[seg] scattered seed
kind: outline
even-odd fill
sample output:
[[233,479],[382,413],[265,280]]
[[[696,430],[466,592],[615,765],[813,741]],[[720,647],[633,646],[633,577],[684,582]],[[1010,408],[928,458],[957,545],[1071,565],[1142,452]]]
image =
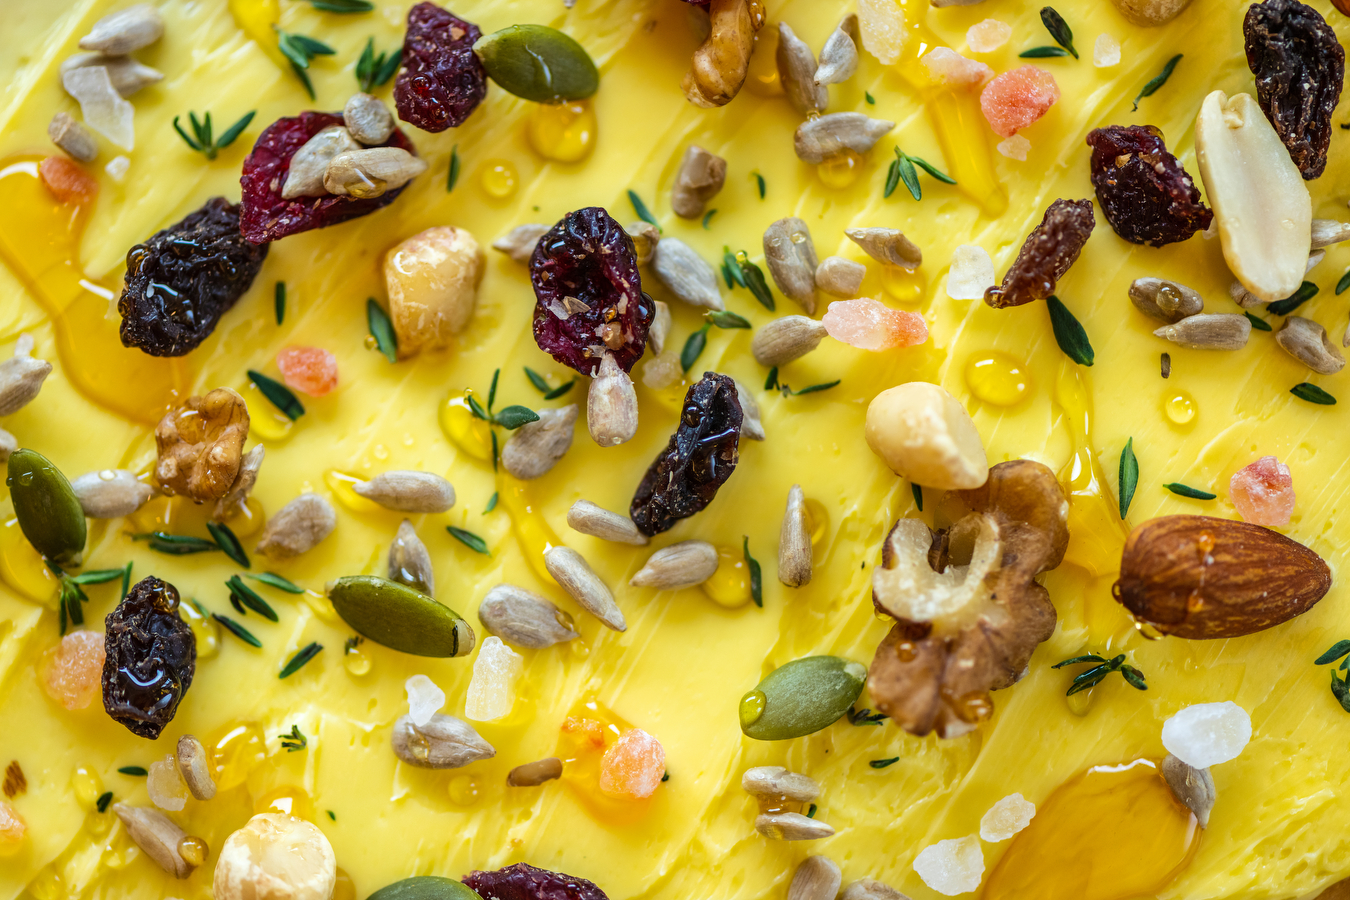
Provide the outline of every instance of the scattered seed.
[[654,353],[659,356],[664,349],[672,324],[672,314],[668,305],[662,301],[654,301],[655,313],[652,324],[648,332],[648,341]]
[[[858,62],[859,23],[857,13],[849,13],[842,19],[837,27],[828,37],[821,51],[813,80],[820,86],[844,82],[856,72]],[[874,98],[865,92],[868,104],[875,104]]]
[[552,469],[571,447],[574,427],[579,411],[575,403],[560,408],[539,410],[539,419],[517,429],[502,449],[501,462],[508,472],[518,479],[529,480],[540,477]]
[[1275,335],[1276,343],[1293,357],[1317,373],[1329,375],[1340,371],[1345,365],[1345,358],[1332,342],[1323,326],[1312,320],[1297,316],[1289,316]]
[[852,228],[845,231],[845,235],[874,259],[885,264],[912,270],[922,263],[922,251],[898,229],[870,227],[868,228]]
[[787,24],[780,22],[776,59],[777,69],[784,92],[790,104],[799,115],[805,116],[822,112],[828,104],[828,91],[826,86],[815,81],[817,66],[816,60],[808,45],[797,36]]
[[206,751],[201,741],[189,733],[179,738],[175,750],[175,759],[178,770],[193,797],[198,800],[210,800],[216,795],[217,787],[212,777]]
[[130,806],[124,803],[117,803],[111,807],[125,827],[128,835],[145,854],[165,871],[177,878],[188,878],[193,868],[181,856],[178,848],[186,833],[161,812],[149,807]]
[[510,770],[507,777],[507,785],[515,787],[529,787],[538,786],[562,776],[563,764],[558,757],[551,757],[518,766]]
[[448,715],[436,714],[422,726],[415,725],[410,715],[402,716],[395,722],[391,737],[392,749],[396,756],[405,763],[422,768],[442,769],[459,768],[474,762],[495,757],[496,750],[464,721]]
[[825,823],[794,812],[773,814],[761,814],[755,818],[755,828],[760,834],[769,839],[787,841],[818,840],[835,835],[835,830]]
[[765,440],[766,435],[762,424],[760,411],[757,403],[748,388],[738,380],[735,380],[737,392],[742,413],[741,436],[747,439],[761,441]]
[[98,519],[111,519],[131,515],[148,501],[156,493],[149,484],[138,479],[135,473],[125,469],[115,469],[87,473],[71,481],[71,487],[86,516]]
[[760,766],[747,769],[742,775],[742,786],[745,791],[757,797],[769,797],[774,798],[782,796],[800,802],[809,802],[819,798],[821,787],[815,780],[780,766]]
[[646,222],[634,222],[627,225],[624,230],[633,241],[636,259],[640,266],[644,266],[652,262],[656,249],[661,239],[661,233],[658,228]]
[[722,311],[725,307],[717,286],[716,272],[706,261],[684,242],[672,237],[666,237],[656,245],[653,260],[653,269],[658,279],[676,298],[693,306]]
[[704,541],[686,540],[666,547],[652,554],[641,569],[630,579],[629,585],[654,588],[658,590],[676,590],[701,584],[714,574],[718,566],[718,554],[715,546]]
[[405,470],[383,472],[371,480],[357,482],[351,487],[355,493],[388,509],[411,513],[442,513],[453,507],[456,498],[454,489],[450,482],[442,477],[428,472]]
[[727,165],[725,160],[692,143],[685,151],[675,178],[671,202],[673,211],[683,218],[694,219],[702,216],[707,202],[721,190],[724,185]]
[[787,893],[787,900],[835,900],[842,884],[842,875],[839,866],[827,857],[817,855],[808,857],[797,867]]
[[818,164],[847,150],[862,154],[868,152],[884,135],[895,127],[895,123],[888,120],[874,119],[857,112],[842,112],[829,114],[808,120],[798,127],[794,136],[794,150],[800,159],[810,164]]
[[98,20],[87,35],[80,39],[79,46],[83,50],[100,52],[112,56],[125,55],[156,42],[163,35],[164,25],[161,15],[155,7],[148,3],[141,3],[116,11]]
[[800,485],[794,484],[789,491],[786,510],[781,524],[778,560],[778,577],[782,583],[790,587],[799,587],[809,583],[812,576],[812,548],[806,518],[805,499]]
[[324,497],[311,493],[305,493],[289,502],[270,518],[255,551],[276,559],[287,559],[307,552],[333,532],[337,523],[336,514],[332,506]]
[[822,730],[845,715],[861,693],[866,675],[866,668],[857,662],[834,656],[812,656],[791,661],[769,673],[757,686],[743,697],[738,708],[742,731],[754,740],[774,741],[800,737]]
[[345,151],[333,157],[324,172],[323,184],[328,193],[338,196],[348,196],[360,199],[372,199],[403,186],[429,168],[426,161],[399,147],[372,147]]
[[1202,828],[1207,828],[1212,810],[1217,797],[1214,780],[1208,768],[1194,768],[1169,753],[1162,762],[1161,771],[1163,776],[1176,798],[1195,814],[1197,820]]
[[622,370],[611,353],[605,352],[599,368],[589,387],[587,402],[587,426],[592,439],[601,447],[613,447],[632,439],[636,435],[638,424],[638,404],[635,390],[630,376]]
[[391,543],[387,560],[387,578],[434,597],[435,587],[434,573],[429,553],[410,520],[403,519],[397,531],[395,538]]
[[807,223],[797,217],[789,217],[775,221],[764,232],[762,244],[766,263],[775,283],[783,294],[798,303],[809,314],[813,314],[816,308],[815,287],[815,272],[819,262]]
[[572,598],[588,612],[595,616],[607,627],[619,632],[626,631],[626,622],[611,593],[579,553],[567,547],[550,547],[544,554],[546,569]]
[[[282,189],[282,199],[296,199],[302,197],[321,197],[329,192],[324,185],[324,176],[331,161],[341,153],[360,149],[361,145],[355,140],[345,126],[334,126],[322,129],[297,150],[293,156]],[[192,140],[180,130],[180,136],[197,150]],[[191,119],[195,127],[196,119],[192,115]]]
[[347,624],[360,635],[384,646],[412,655],[442,658],[465,656],[471,652],[477,640],[470,624],[451,609],[419,591],[406,585],[373,575],[342,577],[329,585],[328,596],[337,612]]
[[48,127],[48,135],[52,142],[74,159],[87,163],[92,161],[98,156],[98,147],[97,140],[92,132],[66,112],[57,112]]
[[1179,283],[1155,277],[1144,277],[1131,282],[1128,295],[1135,307],[1148,316],[1169,323],[1174,323],[1203,311],[1203,299],[1195,290]]
[[21,339],[13,356],[0,363],[0,416],[12,415],[37,397],[46,378],[52,371],[52,363],[30,356],[31,344]]
[[1250,336],[1251,324],[1246,316],[1238,314],[1202,314],[1190,316],[1155,330],[1153,335],[1165,338],[1184,347],[1195,349],[1220,350],[1237,350],[1245,346]]
[[490,632],[510,644],[531,649],[540,649],[576,639],[580,635],[575,631],[572,617],[547,600],[521,588],[508,584],[498,584],[487,593],[478,609],[479,620]]
[[816,287],[832,295],[844,298],[853,298],[858,296],[866,271],[866,266],[839,256],[830,256],[822,260],[816,270],[814,276]]
[[128,56],[116,56],[95,52],[86,52],[72,55],[62,62],[59,71],[63,81],[66,74],[75,69],[82,68],[101,67],[105,69],[114,90],[123,98],[129,97],[145,87],[163,80],[164,76],[161,72],[143,64]]
[[532,223],[517,226],[492,242],[491,248],[505,253],[515,262],[528,264],[539,240],[552,226],[542,224]]
[[1350,223],[1324,219],[1313,219],[1311,233],[1311,250],[1317,250],[1350,239]]
[[817,348],[827,333],[823,324],[807,316],[793,315],[775,319],[757,330],[751,342],[751,349],[756,361],[765,366],[778,367],[798,359]]
[[569,527],[578,532],[600,538],[604,540],[642,546],[648,544],[649,538],[640,532],[629,517],[606,510],[584,499],[575,502],[568,510],[567,519]]

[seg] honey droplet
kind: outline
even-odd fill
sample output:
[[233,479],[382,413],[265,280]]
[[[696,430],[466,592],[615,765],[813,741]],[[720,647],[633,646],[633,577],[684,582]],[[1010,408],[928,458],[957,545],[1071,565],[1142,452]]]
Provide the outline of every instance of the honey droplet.
[[776,61],[777,46],[779,37],[777,28],[761,29],[754,35],[751,56],[745,86],[750,93],[762,97],[773,97],[782,96],[784,92]]
[[883,266],[882,282],[885,292],[895,300],[902,303],[916,303],[922,300],[926,291],[926,277],[918,271],[896,266]]
[[760,719],[765,711],[767,698],[763,691],[756,689],[744,695],[739,703],[738,712],[739,718],[743,727],[752,725]]
[[272,790],[258,798],[254,804],[254,813],[278,813],[308,820],[313,820],[313,804],[307,792],[302,787],[287,785]]
[[331,900],[356,900],[357,895],[354,882],[349,874],[342,867],[337,867],[334,887]]
[[772,815],[784,813],[802,813],[804,803],[793,799],[784,794],[765,794],[757,797],[760,814]]
[[439,420],[443,433],[458,449],[475,459],[485,462],[490,462],[492,458],[490,428],[486,422],[474,416],[466,400],[467,394],[457,392],[450,395],[440,409]]
[[333,493],[334,498],[344,507],[353,512],[365,514],[380,512],[383,508],[374,502],[357,494],[354,489],[354,485],[364,480],[354,475],[337,470],[327,470],[324,474],[324,482]]
[[192,629],[196,642],[196,651],[198,659],[207,659],[215,657],[219,653],[220,643],[220,625],[207,614],[198,608],[189,600],[180,603],[178,609],[179,615]]
[[482,792],[480,783],[476,776],[467,774],[461,774],[451,778],[448,783],[447,790],[450,800],[457,805],[467,807],[476,804],[480,798]]
[[535,508],[525,483],[504,474],[499,477],[499,498],[512,523],[513,530],[526,561],[538,577],[549,584],[558,584],[544,564],[544,555],[547,550],[563,543],[544,518]]
[[275,443],[283,441],[290,435],[295,423],[288,417],[278,411],[250,380],[239,393],[244,397],[249,414],[251,434],[260,440]]
[[817,174],[823,185],[835,190],[846,189],[856,181],[861,173],[864,158],[855,151],[845,150],[840,153],[825,160],[817,166]]
[[87,810],[95,809],[98,797],[103,793],[103,784],[101,778],[96,770],[88,766],[79,766],[72,772],[71,785],[72,791],[77,801]]
[[712,576],[701,584],[701,588],[707,596],[720,605],[729,608],[740,607],[751,600],[749,573],[741,548],[718,546],[718,567]]
[[516,193],[519,181],[517,170],[511,162],[499,159],[486,162],[480,174],[480,183],[485,193],[496,199],[507,199]]
[[210,748],[212,773],[220,791],[225,791],[242,784],[251,772],[266,759],[265,741],[260,727],[255,723],[240,723],[226,726],[207,744]]
[[965,369],[965,380],[972,393],[980,400],[995,406],[1004,407],[1014,406],[1028,395],[1031,387],[1030,373],[1025,364],[1010,355],[997,351],[990,351],[970,357]]
[[1195,419],[1197,412],[1197,407],[1190,395],[1182,391],[1166,396],[1163,403],[1164,413],[1171,422],[1178,425],[1185,425],[1190,423]]
[[344,666],[351,675],[359,677],[368,674],[372,667],[372,661],[370,656],[358,647],[353,647],[344,654]]
[[43,562],[41,557],[23,535],[16,517],[0,524],[0,577],[5,583],[30,601],[41,604],[55,605],[57,594],[57,582]]
[[589,99],[553,104],[537,104],[527,123],[527,139],[531,147],[543,158],[568,163],[581,161],[592,151],[597,131],[597,119]]
[[823,540],[828,530],[830,520],[828,511],[823,503],[813,498],[807,498],[805,502],[805,509],[806,525],[813,548]]
[[177,848],[179,856],[191,867],[199,867],[205,862],[209,852],[208,844],[202,838],[191,835],[185,835],[178,843]]

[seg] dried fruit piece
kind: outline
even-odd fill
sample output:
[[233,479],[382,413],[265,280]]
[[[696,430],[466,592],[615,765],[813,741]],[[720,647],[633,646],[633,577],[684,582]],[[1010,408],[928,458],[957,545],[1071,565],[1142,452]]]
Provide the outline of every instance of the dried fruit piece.
[[323,348],[303,346],[290,346],[282,349],[277,355],[276,362],[286,384],[290,387],[310,396],[318,397],[326,395],[336,388],[338,381],[338,370],[336,356]]
[[1119,236],[1129,242],[1157,247],[1191,238],[1195,232],[1208,229],[1214,215],[1201,201],[1199,191],[1178,160],[1166,148],[1161,131],[1152,126],[1109,126],[1089,132],[1086,141],[1091,148],[1091,179],[1105,218]]
[[585,879],[541,869],[522,863],[518,863],[493,872],[473,871],[464,877],[463,882],[484,900],[608,900],[603,891],[593,883]]
[[60,156],[53,156],[43,159],[39,164],[38,169],[39,179],[57,200],[62,203],[84,204],[93,199],[98,191],[98,182],[82,168],[72,161]]
[[110,717],[141,737],[156,739],[171,720],[193,680],[196,658],[195,637],[189,625],[178,616],[179,594],[173,585],[152,576],[139,581],[106,618],[106,656],[102,673],[104,706]]
[[127,251],[125,285],[117,306],[122,319],[120,335],[123,346],[136,347],[153,356],[182,356],[195,348],[213,332],[221,318],[250,287],[268,253],[268,248],[251,243],[247,230],[241,238],[241,217],[247,210],[217,197],[175,224]]
[[1057,199],[1048,208],[1040,224],[1029,234],[1013,264],[1005,275],[1000,286],[987,288],[984,296],[985,302],[993,308],[1005,308],[1045,299],[1055,292],[1057,283],[1074,263],[1096,224],[1091,201]]
[[641,357],[655,313],[654,301],[642,293],[633,238],[601,207],[588,207],[568,213],[536,244],[530,264],[531,278],[537,300],[533,320],[533,331],[537,345],[559,362],[589,376],[595,376],[606,353],[611,351],[617,364],[626,374]]
[[422,2],[409,9],[402,58],[402,67],[395,82],[394,97],[399,118],[425,131],[436,133],[462,124],[485,97],[487,92],[487,73],[472,47],[482,34],[478,27],[429,2]]
[[665,752],[658,739],[641,729],[633,728],[623,732],[617,740],[606,749],[601,762],[599,785],[601,792],[611,797],[628,800],[639,800],[649,798],[659,786],[665,773]]
[[158,454],[154,477],[161,490],[168,495],[181,494],[198,503],[222,498],[234,483],[241,466],[243,445],[248,435],[250,420],[246,403],[239,394],[229,388],[217,388],[202,396],[191,396],[183,406],[170,410],[156,427],[155,436]]
[[893,349],[916,345],[927,340],[928,332],[925,320],[917,313],[892,309],[872,299],[862,298],[856,300],[832,301],[821,321],[830,336],[853,347],[874,351]]
[[1052,74],[1038,67],[1028,64],[994,77],[982,90],[980,98],[981,110],[994,132],[1004,138],[1008,138],[1039,120],[1060,97],[1060,92]]
[[[284,198],[282,192],[297,152],[324,129],[345,125],[341,115],[306,110],[296,117],[282,117],[264,129],[244,163],[241,178],[242,197],[238,213],[240,230],[245,240],[260,245],[290,235],[337,224],[372,213],[392,203],[403,192],[401,187],[371,198],[333,196]],[[399,148],[415,155],[415,147],[399,129],[395,128],[383,146]]]
[[44,652],[39,669],[42,686],[47,695],[68,710],[84,709],[100,694],[102,673],[105,659],[105,635],[92,631],[77,631],[64,636],[59,643]]
[[743,418],[734,380],[724,375],[707,371],[699,382],[691,386],[684,399],[680,422],[667,447],[650,466],[638,487],[630,506],[630,516],[640,531],[649,536],[666,531],[679,519],[691,516],[705,508],[735,469],[738,459],[739,436]]
[[1247,522],[1268,527],[1283,527],[1289,524],[1296,500],[1290,469],[1274,456],[1264,456],[1234,473],[1230,481],[1230,497],[1240,516]]
[[1332,115],[1343,87],[1345,54],[1334,31],[1314,8],[1293,0],[1265,0],[1248,7],[1243,27],[1248,65],[1255,76],[1259,104],[1283,142],[1305,181],[1319,177],[1325,169],[1332,128]]

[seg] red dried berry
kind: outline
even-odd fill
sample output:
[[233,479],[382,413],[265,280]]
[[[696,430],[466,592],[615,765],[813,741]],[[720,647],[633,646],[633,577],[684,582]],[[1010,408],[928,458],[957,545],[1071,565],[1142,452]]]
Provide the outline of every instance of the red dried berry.
[[136,347],[152,356],[182,356],[195,348],[213,332],[222,317],[250,287],[268,254],[268,246],[251,243],[240,235],[240,209],[219,196],[175,224],[132,247],[127,254],[124,287],[117,307],[122,319],[120,335],[123,346]]
[[739,438],[743,417],[735,382],[727,376],[705,371],[703,378],[689,389],[684,400],[680,423],[669,443],[649,468],[641,482],[630,505],[630,515],[639,530],[650,536],[666,531],[680,519],[694,515],[706,507],[733,472],[738,461]]
[[1000,286],[987,288],[984,299],[986,304],[994,308],[1005,308],[1045,299],[1054,293],[1057,283],[1077,259],[1095,225],[1091,201],[1057,199],[1048,208],[1041,223],[1029,234],[1013,264],[1005,275]]
[[539,347],[561,363],[593,378],[605,352],[611,352],[619,366],[627,373],[642,355],[655,311],[655,304],[643,291],[632,237],[601,207],[588,207],[569,213],[539,239],[530,261],[531,277],[537,300],[533,320],[533,334]]
[[406,34],[402,54],[402,67],[395,82],[394,97],[399,118],[427,132],[437,133],[462,124],[487,95],[487,73],[472,47],[482,34],[478,27],[429,2],[423,2],[409,9]]
[[1091,148],[1091,179],[1105,218],[1120,237],[1133,243],[1157,247],[1189,239],[1197,231],[1203,231],[1209,227],[1214,214],[1203,203],[1192,179],[1173,155],[1167,151],[1161,131],[1152,126],[1109,126],[1091,131],[1085,140]]
[[105,658],[102,675],[104,705],[109,716],[140,737],[156,739],[171,720],[193,679],[196,659],[195,637],[190,627],[178,616],[179,595],[175,587],[154,577],[147,577],[136,584],[105,621]]
[[524,863],[518,863],[493,872],[472,871],[461,880],[484,900],[608,900],[603,891],[593,883],[585,879],[534,867]]
[[[262,132],[243,165],[241,179],[240,228],[244,238],[255,244],[262,244],[305,231],[330,226],[367,215],[392,203],[405,188],[399,187],[375,198],[361,199],[329,195],[318,197],[302,197],[286,200],[281,195],[293,157],[300,148],[323,129],[345,124],[341,114],[306,111],[297,116],[278,119]],[[397,147],[416,155],[416,148],[397,127],[383,146]]]

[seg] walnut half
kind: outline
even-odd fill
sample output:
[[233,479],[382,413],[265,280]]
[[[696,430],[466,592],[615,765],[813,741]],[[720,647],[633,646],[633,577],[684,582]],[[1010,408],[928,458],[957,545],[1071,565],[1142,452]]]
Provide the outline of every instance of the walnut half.
[[939,519],[955,523],[933,534],[918,520],[899,520],[886,539],[881,566],[873,576],[873,600],[879,611],[898,620],[879,647],[869,673],[868,688],[876,707],[912,734],[921,736],[936,730],[941,738],[953,738],[969,732],[993,711],[988,692],[1010,686],[1022,677],[1035,647],[1051,635],[1057,615],[1047,592],[1033,577],[1060,564],[1068,544],[1067,500],[1054,474],[1041,463],[1015,459],[992,467],[984,486],[945,494],[938,511]]
[[181,406],[171,410],[162,418],[155,431],[158,459],[154,477],[165,495],[184,495],[197,503],[218,500],[227,494],[240,472],[243,447],[249,431],[250,420],[245,400],[236,392],[227,388],[217,388],[202,396],[192,396]]

